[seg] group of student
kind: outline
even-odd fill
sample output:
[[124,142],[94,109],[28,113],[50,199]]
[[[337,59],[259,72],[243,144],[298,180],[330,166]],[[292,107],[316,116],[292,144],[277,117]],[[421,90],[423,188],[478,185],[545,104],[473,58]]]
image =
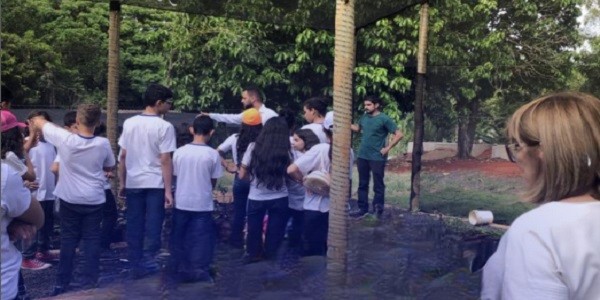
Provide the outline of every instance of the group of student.
[[[247,249],[243,259],[245,263],[275,258],[282,243],[290,220],[289,237],[290,247],[306,255],[325,255],[327,247],[329,196],[310,192],[302,183],[302,178],[314,170],[329,172],[331,164],[332,113],[327,114],[327,98],[311,98],[304,103],[304,118],[310,123],[296,130],[296,114],[288,111],[278,114],[264,106],[258,88],[246,88],[242,94],[243,113],[233,115],[200,113],[189,128],[193,141],[177,148],[175,127],[160,117],[171,109],[173,92],[161,84],[150,84],[144,94],[145,108],[142,113],[125,120],[119,140],[118,166],[119,188],[118,196],[126,201],[126,239],[130,278],[138,279],[160,269],[157,260],[161,245],[161,235],[166,208],[173,208],[168,261],[165,272],[170,282],[211,281],[209,270],[216,242],[216,234],[212,213],[214,209],[212,189],[225,170],[235,174],[233,186],[235,212],[230,239],[231,246]],[[67,113],[64,127],[55,125],[46,112],[34,112],[29,115],[27,125],[18,121],[8,109],[2,109],[2,299],[14,299],[17,295],[20,267],[32,261],[47,267],[44,261],[59,261],[56,283],[51,294],[58,295],[74,287],[95,287],[98,281],[100,253],[110,245],[110,233],[115,224],[117,207],[109,182],[118,163],[108,140],[95,134],[101,115],[100,107],[93,104],[80,104],[75,112]],[[215,129],[214,120],[242,125],[240,132],[228,137],[216,150],[207,145]],[[50,249],[55,209],[60,217],[60,251]],[[38,242],[23,250],[24,258],[10,241],[31,239],[37,230]],[[79,276],[72,281],[77,247],[83,258]],[[233,163],[227,163],[223,156],[228,152],[232,153]],[[24,138],[23,131],[29,129],[29,136]]]

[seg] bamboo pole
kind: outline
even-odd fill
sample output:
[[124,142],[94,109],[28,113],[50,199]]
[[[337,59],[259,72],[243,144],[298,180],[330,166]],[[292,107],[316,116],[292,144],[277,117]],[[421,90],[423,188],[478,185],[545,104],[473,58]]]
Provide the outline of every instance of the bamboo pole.
[[[115,0],[111,0],[109,5],[108,58],[108,76],[107,80],[108,84],[107,91],[107,136],[110,142],[114,154],[118,155],[117,135],[118,137],[118,109],[119,87],[119,43],[120,21],[120,2]],[[118,189],[117,184],[117,177],[116,175],[112,185],[113,193],[116,195]],[[116,174],[119,172],[113,172]]]
[[414,107],[414,121],[415,119],[412,159],[411,182],[411,194],[409,208],[412,211],[419,211],[421,189],[420,185],[421,181],[420,179],[422,164],[421,166],[423,150],[424,126],[423,102],[425,101],[426,93],[426,67],[427,59],[426,55],[427,49],[428,19],[428,0],[423,0],[420,11],[420,22],[419,37],[418,54],[417,58],[418,62],[416,84],[416,95]]

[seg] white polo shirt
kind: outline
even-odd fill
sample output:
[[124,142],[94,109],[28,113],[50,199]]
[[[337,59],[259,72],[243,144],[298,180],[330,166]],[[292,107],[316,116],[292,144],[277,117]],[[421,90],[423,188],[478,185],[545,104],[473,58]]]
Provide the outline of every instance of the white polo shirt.
[[[209,113],[209,117],[214,120],[218,122],[222,122],[224,123],[242,125],[242,113],[236,114],[229,114]],[[279,116],[276,112],[262,104],[258,110],[260,114],[262,123],[263,125],[271,118]]]
[[18,286],[18,275],[21,265],[22,255],[10,240],[7,231],[8,224],[15,218],[20,216],[29,208],[31,201],[31,195],[29,190],[24,187],[22,179],[18,172],[3,161],[1,164],[0,174],[1,188],[0,193],[1,203],[0,210],[1,242],[1,288],[0,299],[12,299],[17,296]]
[[127,119],[124,123],[123,130],[118,143],[121,148],[126,150],[126,188],[164,188],[164,184],[160,159],[161,154],[172,152],[176,150],[176,139],[175,130],[172,124],[155,115],[147,115],[141,114]]
[[175,198],[175,208],[182,210],[202,212],[203,211],[214,211],[211,179],[217,179],[221,177],[223,173],[218,152],[205,144],[198,144],[190,143],[179,148],[174,152],[173,161],[173,165],[174,175],[177,176]]
[[75,204],[94,205],[105,203],[104,183],[105,181],[104,168],[114,167],[115,163],[115,158],[109,143],[108,139],[101,137],[84,137],[80,135],[72,133],[51,123],[48,123],[42,128],[45,139],[56,147],[61,158],[59,169],[60,179],[57,184],[54,193],[59,198],[69,203]]
[[38,141],[35,147],[31,148],[29,152],[29,156],[36,175],[36,180],[39,186],[37,190],[32,191],[32,195],[39,201],[50,200],[55,200],[56,198],[54,192],[56,181],[55,175],[51,171],[51,167],[57,155],[55,147],[47,142]]
[[[252,200],[259,201],[272,200],[280,198],[287,197],[288,193],[287,187],[285,181],[282,187],[278,190],[273,190],[269,189],[263,184],[258,185],[258,181],[256,177],[251,180],[249,195],[248,194],[248,198]],[[249,144],[247,149],[242,159],[241,164],[249,168],[252,156],[253,150],[254,152],[255,142]]]
[[320,143],[328,143],[329,141],[323,129],[323,125],[318,123],[312,123],[310,124],[305,125],[300,129],[310,129],[319,139]]

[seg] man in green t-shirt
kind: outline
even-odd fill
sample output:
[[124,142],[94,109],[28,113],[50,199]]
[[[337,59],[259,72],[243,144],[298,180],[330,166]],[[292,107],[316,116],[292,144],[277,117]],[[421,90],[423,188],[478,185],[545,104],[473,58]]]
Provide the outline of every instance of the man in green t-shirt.
[[[381,111],[381,99],[374,96],[367,96],[364,100],[364,106],[365,114],[360,118],[358,123],[351,126],[352,130],[362,134],[360,146],[358,152],[357,167],[359,175],[358,200],[358,210],[351,211],[351,216],[356,217],[363,217],[369,210],[368,196],[370,175],[373,174],[373,189],[374,193],[373,204],[373,212],[377,217],[381,216],[384,206],[385,185],[383,179],[385,166],[390,149],[396,145],[403,137],[403,133],[399,130],[391,118]],[[393,133],[393,137],[389,145],[387,142],[388,136]]]

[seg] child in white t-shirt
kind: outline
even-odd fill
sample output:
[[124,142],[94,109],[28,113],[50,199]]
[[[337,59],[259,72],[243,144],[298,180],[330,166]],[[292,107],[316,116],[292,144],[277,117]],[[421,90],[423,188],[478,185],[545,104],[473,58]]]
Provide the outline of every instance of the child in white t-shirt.
[[66,291],[71,281],[76,248],[81,240],[84,253],[84,262],[81,272],[79,284],[85,288],[97,285],[99,270],[100,242],[100,226],[102,218],[102,208],[105,201],[104,185],[105,179],[105,172],[112,170],[115,164],[115,158],[108,140],[104,138],[94,136],[94,129],[100,121],[101,111],[99,106],[92,104],[82,104],[78,106],[76,119],[79,133],[74,134],[63,128],[49,122],[42,117],[37,116],[30,119],[32,130],[43,133],[44,138],[56,147],[61,158],[59,169],[60,179],[57,183],[54,194],[60,199],[61,242],[60,261],[56,285],[52,294],[57,295]]
[[[255,262],[265,258],[274,259],[283,240],[289,214],[288,199],[288,192],[285,180],[287,176],[286,169],[291,160],[290,151],[289,132],[287,123],[282,117],[275,117],[268,120],[255,143],[250,143],[242,160],[239,175],[241,179],[251,179],[247,213],[248,224],[247,245],[247,254],[245,258],[245,263]],[[264,247],[262,241],[263,218],[268,212],[268,222],[265,236]]]
[[181,281],[189,282],[202,281],[210,281],[209,266],[212,261],[216,239],[215,227],[212,215],[214,208],[212,191],[216,184],[217,179],[222,176],[222,169],[220,156],[216,150],[206,144],[214,132],[214,122],[207,116],[199,116],[194,121],[190,130],[194,135],[194,141],[179,148],[174,152],[173,161],[173,173],[176,178],[175,200],[172,218],[172,227],[170,249],[171,253],[167,270],[168,279],[176,282]]

